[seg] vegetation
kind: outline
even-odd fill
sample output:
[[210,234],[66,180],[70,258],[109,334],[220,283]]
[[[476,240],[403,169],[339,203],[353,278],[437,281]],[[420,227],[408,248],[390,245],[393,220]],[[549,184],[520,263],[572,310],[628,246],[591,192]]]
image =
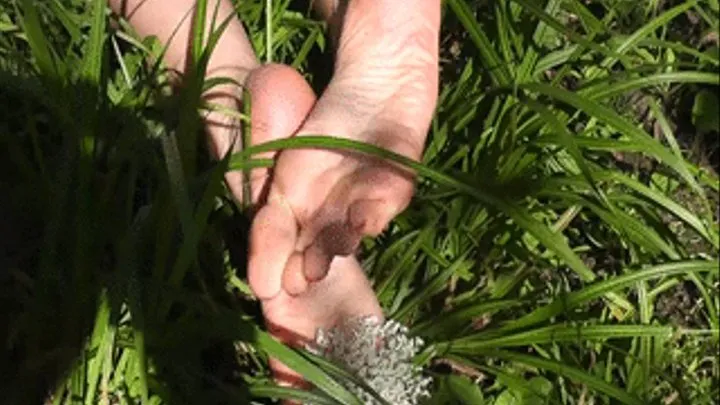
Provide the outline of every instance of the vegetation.
[[[412,165],[420,179],[414,203],[377,239],[364,241],[362,259],[387,315],[427,342],[416,360],[433,379],[431,404],[712,404],[719,395],[718,197],[717,154],[718,117],[718,1],[444,0],[441,96],[422,164],[414,164],[361,145],[323,137],[283,140],[263,147],[275,149],[314,146],[356,149]],[[113,23],[103,0],[0,0],[0,233],[0,294],[3,355],[1,398],[11,404],[218,404],[269,403],[278,398],[296,398],[319,404],[359,402],[337,382],[351,378],[313,355],[278,344],[263,330],[261,313],[244,280],[247,213],[231,200],[221,180],[225,170],[240,170],[273,163],[251,157],[264,146],[253,147],[220,162],[211,162],[203,149],[200,93],[211,84],[201,80],[212,43],[192,49],[195,65],[179,91],[173,91],[159,62],[162,49],[154,40],[138,38],[124,22]],[[322,24],[314,21],[303,2],[246,0],[236,6],[260,56],[297,66],[318,89],[328,80],[329,53]],[[266,357],[275,356],[302,373],[317,388],[305,392],[273,385]],[[221,25],[195,28],[197,38],[208,28],[219,34]],[[267,4],[273,21],[264,20]]]

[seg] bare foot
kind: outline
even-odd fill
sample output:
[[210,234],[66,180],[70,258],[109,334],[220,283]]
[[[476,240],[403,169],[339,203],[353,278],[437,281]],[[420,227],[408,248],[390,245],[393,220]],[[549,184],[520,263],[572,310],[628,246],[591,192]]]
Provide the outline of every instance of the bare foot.
[[[338,258],[332,262],[328,276],[306,289],[302,294],[292,295],[285,290],[279,291],[271,297],[260,297],[264,316],[270,332],[281,341],[294,346],[300,346],[314,339],[316,331],[320,328],[330,328],[343,318],[370,315],[382,317],[382,312],[374,292],[360,266],[354,257]],[[273,65],[263,67],[252,73],[247,83],[253,101],[252,122],[253,143],[260,143],[292,135],[302,123],[315,101],[314,93],[298,73],[286,66]],[[253,201],[260,205],[264,203],[264,190],[267,186],[270,173],[265,170],[257,170],[252,173],[253,180]],[[283,235],[265,234],[262,238],[254,240],[253,247],[254,254],[271,251],[276,244],[281,243]],[[299,376],[276,361],[272,361],[271,365],[280,383],[299,385],[301,381]],[[272,209],[261,209],[254,221],[256,227],[262,227],[265,222],[274,223],[279,218]],[[263,282],[280,285],[282,273],[270,272],[263,274],[256,274],[254,287],[259,279]],[[264,157],[274,157],[271,152]],[[274,258],[265,256],[269,261]]]
[[[251,252],[249,260],[249,280],[256,294],[265,299],[273,298],[283,290],[292,294],[301,294],[325,276],[334,257],[352,255],[363,236],[379,234],[396,215],[406,208],[413,194],[413,174],[387,162],[360,155],[335,151],[302,149],[283,151],[278,159],[266,204],[258,214],[251,233]],[[349,3],[339,37],[336,68],[331,82],[298,131],[298,135],[329,135],[373,144],[413,159],[420,159],[437,98],[439,2],[423,0],[421,5],[408,8],[399,2],[389,2],[360,0]]]
[[[291,345],[301,346],[314,341],[318,328],[329,329],[339,324],[342,320],[362,316],[375,316],[383,320],[383,315],[375,294],[357,260],[353,257],[343,258],[338,257],[333,260],[327,276],[322,280],[311,285],[304,293],[293,296],[282,290],[276,297],[262,301],[263,312],[269,331],[282,341]],[[279,382],[287,385],[304,386],[303,381],[300,376],[280,363],[272,360],[271,364]]]

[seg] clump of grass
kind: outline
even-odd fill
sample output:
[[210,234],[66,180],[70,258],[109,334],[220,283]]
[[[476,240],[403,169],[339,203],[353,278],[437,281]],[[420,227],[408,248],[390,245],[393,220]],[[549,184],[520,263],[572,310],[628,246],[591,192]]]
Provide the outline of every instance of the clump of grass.
[[[181,89],[172,91],[160,63],[162,48],[151,39],[136,38],[126,24],[110,25],[104,1],[61,0],[43,3],[10,0],[0,4],[0,118],[0,189],[2,245],[2,339],[6,352],[0,370],[8,403],[92,404],[245,403],[291,398],[314,403],[360,403],[347,388],[356,376],[307,353],[280,345],[262,330],[261,314],[244,281],[244,241],[248,218],[222,187],[223,172],[267,163],[251,159],[259,150],[308,147],[349,148],[410,164],[420,177],[416,200],[381,237],[364,243],[363,259],[385,312],[429,345],[415,360],[434,381],[429,403],[503,404],[508,403],[710,403],[718,394],[718,363],[710,356],[719,339],[717,175],[690,158],[673,110],[692,111],[692,103],[672,104],[673,94],[718,88],[718,53],[692,46],[697,39],[679,36],[677,22],[693,13],[702,33],[718,33],[718,2],[648,2],[626,14],[618,2],[500,0],[492,3],[466,0],[444,1],[444,60],[440,99],[422,163],[413,163],[360,144],[322,137],[283,140],[253,148],[219,162],[209,162],[202,147],[201,102],[203,63],[213,44],[193,50],[198,64]],[[312,20],[304,8],[290,9],[290,0],[275,0],[266,22],[263,1],[242,1],[237,6],[257,51],[310,73],[309,66],[328,56],[322,25]],[[273,385],[266,359],[273,355],[305,376],[317,389],[301,391]],[[665,300],[679,284],[691,295],[693,321],[679,325]],[[643,99],[642,116],[618,102]],[[329,78],[306,74],[316,85]]]

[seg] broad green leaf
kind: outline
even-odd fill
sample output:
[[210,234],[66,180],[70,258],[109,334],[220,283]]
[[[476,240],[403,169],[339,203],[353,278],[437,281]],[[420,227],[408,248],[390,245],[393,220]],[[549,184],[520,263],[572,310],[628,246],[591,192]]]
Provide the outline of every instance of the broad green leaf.
[[449,391],[459,400],[464,404],[481,404],[485,403],[483,394],[479,386],[466,377],[457,375],[449,375],[445,380]]
[[[700,133],[720,132],[720,120],[718,112],[720,109],[720,105],[716,93],[708,90],[702,90],[696,94],[692,110],[692,119],[695,126]],[[719,76],[715,76],[715,85],[720,80]]]

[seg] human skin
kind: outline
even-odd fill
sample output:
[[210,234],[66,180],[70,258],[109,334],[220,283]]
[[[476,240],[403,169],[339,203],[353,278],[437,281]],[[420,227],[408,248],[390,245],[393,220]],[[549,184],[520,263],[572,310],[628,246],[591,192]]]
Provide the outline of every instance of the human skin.
[[[176,73],[179,81],[185,71],[191,42],[190,38],[196,0],[109,0],[109,5],[116,14],[126,18],[141,37],[156,36],[161,43],[168,46],[163,60],[168,68]],[[206,78],[221,77],[230,79],[242,85],[247,79],[248,75],[260,65],[241,22],[236,18],[232,18],[226,28],[209,60]],[[232,129],[238,127],[234,120],[221,113],[216,112],[206,115],[209,149],[214,157],[221,157],[233,146],[235,151],[239,149],[239,132]],[[215,87],[203,96],[208,101],[227,108],[238,109],[242,91],[238,85],[224,84]],[[232,4],[225,0],[208,0],[206,27],[209,27],[215,8],[218,7],[218,21],[222,21],[235,14]],[[226,181],[233,194],[240,200],[242,196],[242,173],[227,173]],[[260,170],[253,174],[260,177],[265,173]]]
[[[208,67],[209,77],[226,76],[246,86],[253,99],[251,117],[252,139],[255,144],[283,137],[321,134],[336,136],[375,144],[414,159],[420,158],[437,97],[438,34],[440,22],[440,0],[355,0],[343,1],[314,1],[317,12],[329,23],[336,50],[334,76],[319,100],[298,73],[287,67],[278,65],[259,66],[241,23],[233,18],[216,47]],[[352,254],[362,236],[378,234],[409,202],[413,191],[412,175],[391,165],[352,154],[318,150],[290,150],[277,155],[269,153],[262,157],[277,158],[273,173],[260,169],[252,171],[252,199],[259,208],[252,225],[248,270],[249,284],[261,302],[268,329],[280,340],[295,345],[312,340],[319,327],[331,327],[342,318],[364,315],[383,315],[368,279]],[[109,0],[114,11],[126,17],[142,36],[155,35],[164,43],[194,5],[195,0]],[[233,121],[213,113],[206,118],[212,154],[222,156],[234,142]],[[180,73],[184,72],[191,22],[188,16],[169,43],[165,63]],[[232,108],[238,103],[241,93],[238,87],[225,85],[204,96]],[[230,172],[225,179],[236,198],[242,198],[241,175]],[[273,369],[284,382],[298,382],[297,375],[273,360]],[[226,0],[208,0],[208,11],[220,1],[220,20],[234,12]]]
[[[419,159],[437,100],[438,86],[438,43],[440,23],[440,0],[349,0],[339,9],[326,8],[325,14],[336,27],[335,69],[331,81],[295,136],[329,135],[373,144],[413,159]],[[324,279],[333,257],[353,254],[363,236],[374,236],[381,232],[396,215],[406,208],[413,193],[413,179],[410,173],[386,162],[335,150],[287,150],[278,157],[266,202],[257,214],[252,228],[249,264],[249,282],[256,294],[263,299],[270,299],[282,290],[300,295],[311,283]]]

